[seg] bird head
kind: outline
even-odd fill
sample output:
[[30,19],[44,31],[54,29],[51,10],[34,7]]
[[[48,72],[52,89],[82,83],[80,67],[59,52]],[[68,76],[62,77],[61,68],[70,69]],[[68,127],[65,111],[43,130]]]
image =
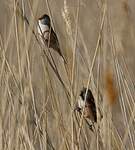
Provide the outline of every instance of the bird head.
[[50,17],[46,14],[45,14],[43,15],[38,19],[39,23],[43,25],[47,25],[49,28],[51,25]]
[[[77,103],[77,108],[79,109],[83,109],[85,106],[87,102],[88,104],[90,102],[93,97],[91,92],[89,88],[88,91],[87,90],[87,88],[83,87],[80,93]],[[86,98],[86,103],[85,101],[85,96]],[[87,96],[86,93],[87,92]]]

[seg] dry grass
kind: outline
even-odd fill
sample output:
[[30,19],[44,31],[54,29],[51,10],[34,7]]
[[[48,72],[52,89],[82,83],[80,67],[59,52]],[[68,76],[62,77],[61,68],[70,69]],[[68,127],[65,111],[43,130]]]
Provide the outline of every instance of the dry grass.
[[[118,1],[114,0],[113,2],[105,0],[90,1],[82,0],[73,1],[61,0],[60,1],[48,0],[44,1],[40,0],[13,0],[15,1],[8,0],[6,1],[1,1],[0,9],[1,13],[0,16],[1,20],[0,27],[0,95],[0,150],[53,150],[99,150],[105,149],[112,150],[135,149],[135,93],[134,71],[135,55],[134,51],[135,45],[134,43],[135,37],[134,27],[135,23],[132,19],[134,16],[134,7],[135,2],[122,0]],[[56,52],[40,45],[38,39],[36,27],[37,23],[37,18],[44,13],[49,14],[55,31],[58,35],[62,51],[68,62],[66,65]],[[73,110],[79,94],[83,86],[91,89],[96,101],[98,120],[94,127],[94,132],[92,132],[89,125],[90,121],[83,118],[83,112],[81,116]]]

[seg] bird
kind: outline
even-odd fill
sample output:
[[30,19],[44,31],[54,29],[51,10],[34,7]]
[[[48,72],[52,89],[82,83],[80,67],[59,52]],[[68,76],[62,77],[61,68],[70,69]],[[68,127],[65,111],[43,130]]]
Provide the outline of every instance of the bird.
[[84,118],[89,119],[90,119],[92,123],[96,123],[97,121],[97,116],[96,109],[95,100],[92,93],[90,89],[86,90],[88,89],[84,87],[83,88],[80,93],[77,103],[76,108],[75,106],[75,110],[76,110],[82,113],[82,112],[84,108]]
[[53,50],[57,51],[59,55],[63,58],[64,62],[67,63],[66,59],[65,58],[62,54],[59,43],[57,36],[53,29],[51,25],[51,21],[49,16],[46,14],[42,15],[38,20],[38,28],[37,26],[39,37],[40,35],[40,39],[43,45],[44,43],[48,48],[52,48]]

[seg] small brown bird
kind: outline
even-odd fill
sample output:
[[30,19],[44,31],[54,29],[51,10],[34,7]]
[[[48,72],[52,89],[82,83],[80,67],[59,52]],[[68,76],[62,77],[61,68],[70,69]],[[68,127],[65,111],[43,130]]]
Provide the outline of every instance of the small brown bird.
[[[82,112],[82,111],[84,107],[84,116],[85,118],[89,118],[93,123],[96,122],[97,122],[97,118],[96,107],[94,98],[92,93],[90,89],[88,89],[88,92],[87,89],[88,88],[83,88],[80,93],[76,109],[74,109],[80,112]],[[87,91],[87,95],[86,96],[86,91]],[[85,100],[86,97],[86,102]]]
[[52,27],[51,26],[51,22],[50,17],[46,14],[45,14],[39,18],[38,21],[38,32],[42,43],[46,45],[48,47],[53,49],[59,53],[59,54],[63,59],[66,64],[66,59],[64,57],[61,52],[60,47],[57,36]]

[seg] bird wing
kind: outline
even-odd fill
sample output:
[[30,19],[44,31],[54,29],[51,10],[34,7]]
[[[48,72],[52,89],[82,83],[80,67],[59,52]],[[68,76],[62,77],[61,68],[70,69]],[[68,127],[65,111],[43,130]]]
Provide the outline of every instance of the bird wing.
[[50,42],[50,47],[57,51],[62,57],[62,54],[60,50],[60,47],[56,33],[54,32],[52,28],[51,29]]

